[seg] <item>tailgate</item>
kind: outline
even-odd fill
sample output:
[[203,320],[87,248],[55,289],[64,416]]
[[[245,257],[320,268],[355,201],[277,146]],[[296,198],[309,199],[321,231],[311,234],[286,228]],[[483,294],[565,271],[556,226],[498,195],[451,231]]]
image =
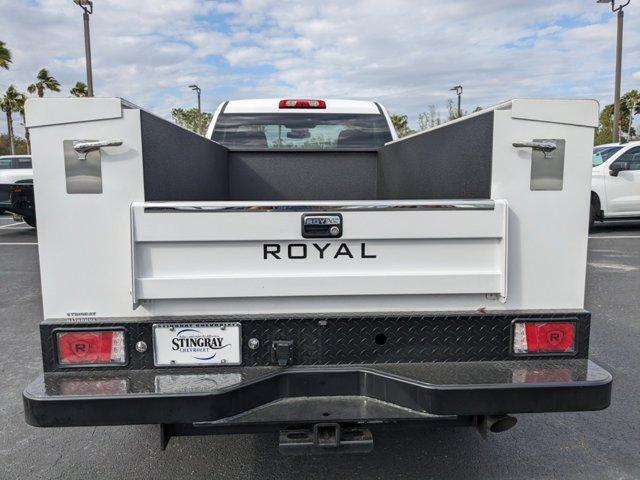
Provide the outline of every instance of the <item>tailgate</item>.
[[[279,202],[136,202],[131,206],[134,304],[142,300],[210,298],[455,294],[487,294],[504,301],[506,297],[507,202],[503,200],[412,201]],[[328,215],[340,217],[342,230],[339,238],[304,238],[302,234],[303,215]]]

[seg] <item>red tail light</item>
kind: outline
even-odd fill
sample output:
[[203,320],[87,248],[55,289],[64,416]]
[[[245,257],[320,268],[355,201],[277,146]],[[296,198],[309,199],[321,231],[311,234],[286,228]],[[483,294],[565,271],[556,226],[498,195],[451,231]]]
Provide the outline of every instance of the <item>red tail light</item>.
[[279,102],[279,108],[284,109],[288,108],[291,109],[326,109],[326,102],[323,100],[299,99],[284,99]]
[[515,354],[536,354],[565,353],[570,354],[575,353],[575,323],[571,322],[516,322],[514,325],[513,350]]
[[126,360],[125,344],[124,339],[124,331],[120,330],[111,331],[105,330],[85,330],[81,331],[66,331],[57,333],[58,359],[61,365],[120,365],[125,364]]

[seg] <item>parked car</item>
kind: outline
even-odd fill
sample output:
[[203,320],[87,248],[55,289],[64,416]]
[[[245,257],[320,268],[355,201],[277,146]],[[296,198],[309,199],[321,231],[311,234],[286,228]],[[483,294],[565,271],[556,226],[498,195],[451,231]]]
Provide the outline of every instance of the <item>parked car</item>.
[[15,183],[33,182],[33,170],[31,167],[31,156],[27,155],[4,155],[0,157],[0,214],[3,214],[9,204],[9,197],[11,186]]
[[23,221],[30,226],[36,228],[36,218],[33,183],[22,183],[14,184],[10,189],[10,194],[9,205],[6,209],[7,212],[12,213],[15,221]]
[[640,141],[634,141],[624,144],[608,144],[595,147],[593,151],[592,162],[592,180],[590,218],[590,225],[593,226],[596,221],[631,218],[640,218]]
[[33,178],[32,161],[31,156],[25,155],[10,155],[8,156],[0,156],[0,214],[3,214],[9,204],[10,189],[13,184],[27,182],[32,184]]

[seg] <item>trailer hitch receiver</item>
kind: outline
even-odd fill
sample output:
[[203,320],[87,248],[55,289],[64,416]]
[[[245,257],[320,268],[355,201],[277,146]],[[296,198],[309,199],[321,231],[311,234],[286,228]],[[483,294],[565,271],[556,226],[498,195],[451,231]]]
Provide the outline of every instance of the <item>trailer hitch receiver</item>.
[[337,453],[370,453],[373,449],[373,437],[369,429],[358,427],[344,427],[337,423],[319,423],[310,428],[302,428],[280,431],[279,440],[279,450],[284,455],[317,455]]

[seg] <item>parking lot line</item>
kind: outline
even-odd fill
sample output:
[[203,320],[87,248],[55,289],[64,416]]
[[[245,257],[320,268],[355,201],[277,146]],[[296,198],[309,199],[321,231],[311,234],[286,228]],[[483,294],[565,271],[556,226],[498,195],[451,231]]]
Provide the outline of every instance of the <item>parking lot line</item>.
[[0,230],[2,228],[6,228],[18,225],[22,225],[26,223],[24,222],[16,222],[16,223],[4,225],[0,226]]
[[36,242],[0,242],[0,246],[7,245],[38,245],[38,243]]
[[589,238],[612,239],[640,239],[640,235],[611,235],[607,236],[593,235],[594,236],[589,236]]

